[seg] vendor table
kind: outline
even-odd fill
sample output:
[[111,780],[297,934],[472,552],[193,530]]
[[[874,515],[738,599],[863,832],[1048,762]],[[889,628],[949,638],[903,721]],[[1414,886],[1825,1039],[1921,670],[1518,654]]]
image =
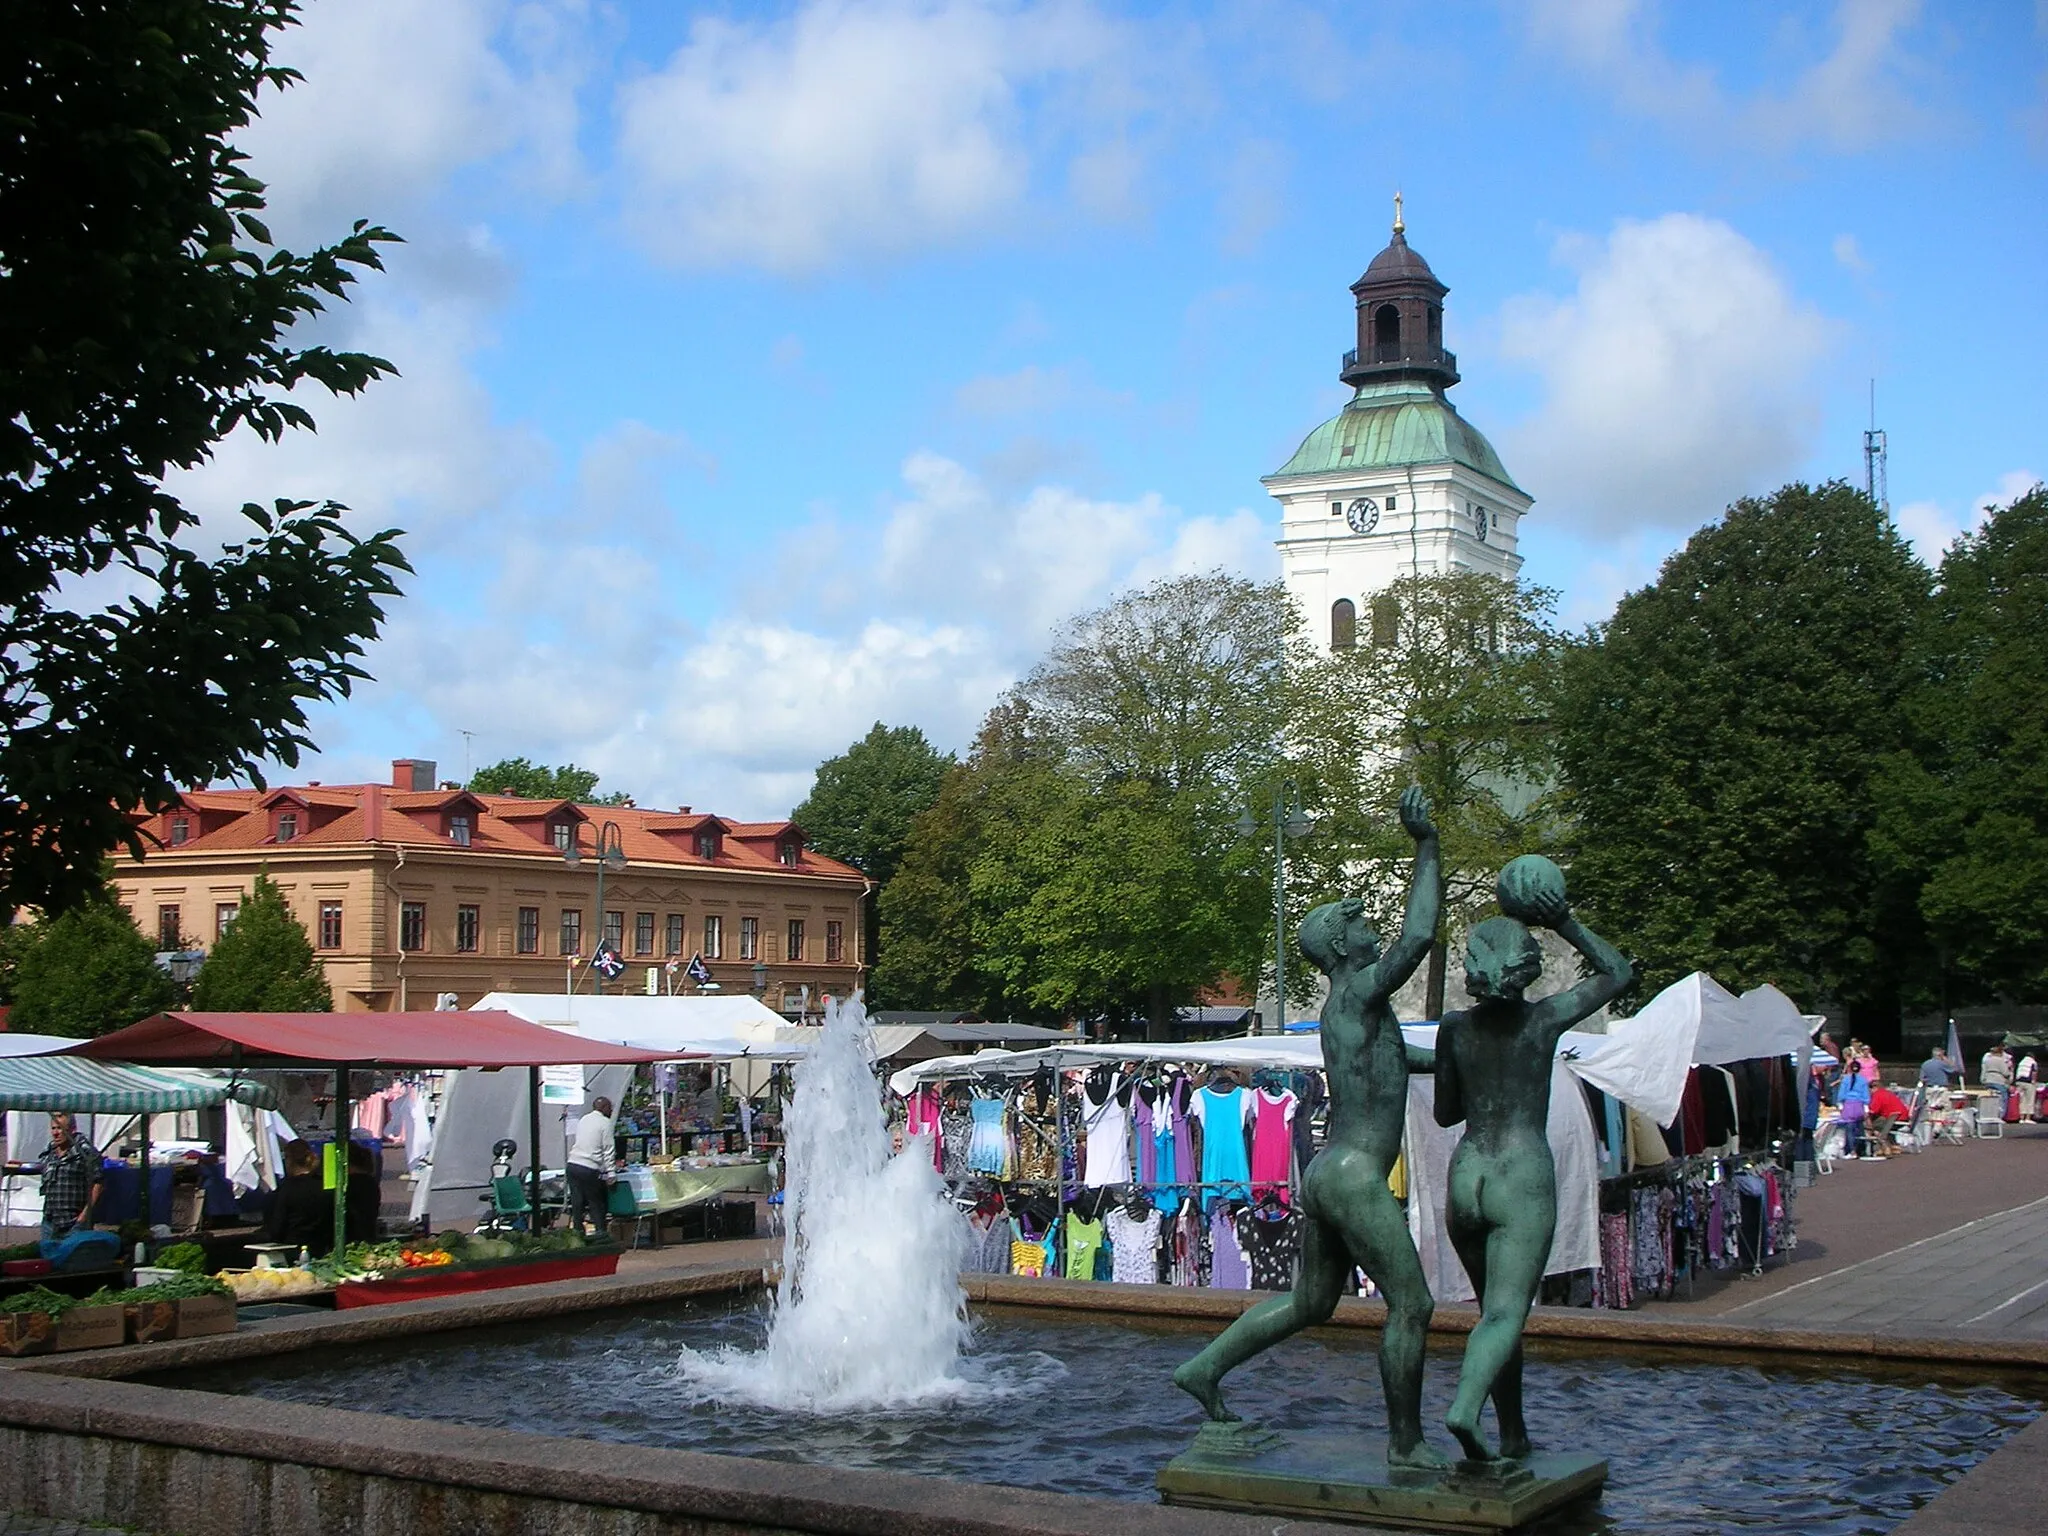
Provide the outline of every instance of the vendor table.
[[729,1194],[770,1192],[773,1187],[771,1164],[764,1160],[703,1167],[658,1168],[637,1164],[627,1167],[621,1184],[632,1193],[635,1219],[648,1221],[654,1246],[660,1246],[660,1219],[666,1213]]

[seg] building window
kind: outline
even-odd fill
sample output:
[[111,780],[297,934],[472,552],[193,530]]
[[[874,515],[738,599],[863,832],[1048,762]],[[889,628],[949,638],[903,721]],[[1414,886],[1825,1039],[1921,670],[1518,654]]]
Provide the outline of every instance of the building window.
[[1330,646],[1333,651],[1355,649],[1357,619],[1355,606],[1349,598],[1340,598],[1332,605]]
[[480,908],[474,904],[459,904],[457,910],[456,937],[455,946],[458,953],[475,953],[479,950],[480,927]]
[[666,917],[664,939],[664,953],[671,957],[681,956],[683,950],[685,927],[685,920],[682,914],[671,914]]
[[1393,304],[1383,304],[1374,313],[1373,322],[1378,361],[1394,361],[1400,342],[1400,317],[1398,309]]
[[182,931],[180,906],[173,904],[159,905],[157,910],[158,946],[161,951],[175,951],[181,948]]
[[277,822],[276,841],[280,843],[292,841],[296,838],[298,831],[298,816],[294,813],[284,813],[279,816]]
[[1390,511],[1397,510],[1398,504],[1398,498],[1395,494],[1390,494],[1385,497],[1384,506],[1385,510]]
[[843,924],[837,920],[828,920],[826,924],[825,949],[825,960],[829,963],[838,963],[844,961]]
[[452,842],[459,846],[467,847],[471,845],[471,818],[466,815],[450,816],[449,823],[449,836]]
[[720,853],[720,835],[714,830],[700,830],[694,835],[696,857],[708,860],[717,858]]
[[616,953],[623,953],[624,935],[624,913],[620,910],[606,910],[603,915],[603,930],[602,943]]
[[238,914],[239,903],[216,903],[215,928],[214,938],[217,940],[224,936],[232,926]]
[[1393,647],[1399,641],[1399,608],[1397,599],[1389,594],[1381,594],[1372,601],[1372,643],[1377,648]]
[[637,912],[635,918],[634,955],[639,956],[651,956],[654,952],[655,928],[655,914],[651,912]]
[[563,956],[576,956],[581,954],[581,909],[562,909],[560,915],[559,954]]
[[744,961],[753,961],[759,959],[759,926],[758,919],[751,917],[742,917],[740,921],[739,950],[739,958]]
[[787,839],[778,845],[778,855],[780,863],[786,866],[794,867],[799,864],[801,856],[801,843],[794,839]]
[[182,846],[190,840],[190,822],[188,817],[180,815],[172,818],[170,822],[170,846]]
[[804,924],[802,920],[791,919],[787,926],[787,943],[786,958],[791,961],[801,961],[804,957]]
[[427,907],[425,902],[402,902],[401,916],[400,949],[407,952],[417,952],[425,949],[427,929]]
[[721,916],[709,915],[703,919],[702,940],[702,954],[708,960],[723,958],[723,924]]
[[1332,501],[1330,504],[1330,512],[1332,516],[1341,516],[1343,504],[1341,501]]
[[558,820],[550,824],[550,836],[552,844],[556,849],[565,851],[573,846],[575,838],[575,828],[572,822],[565,820]]
[[518,909],[516,939],[517,954],[530,955],[539,954],[540,918],[540,908],[523,906]]
[[318,908],[318,947],[328,950],[339,950],[342,945],[342,928],[343,904],[339,901],[322,901]]

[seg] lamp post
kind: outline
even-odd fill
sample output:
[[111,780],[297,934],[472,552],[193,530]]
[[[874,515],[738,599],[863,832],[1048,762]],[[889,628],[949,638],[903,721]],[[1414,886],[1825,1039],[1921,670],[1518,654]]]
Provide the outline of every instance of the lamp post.
[[[1271,811],[1274,846],[1274,875],[1276,1032],[1284,1032],[1285,1019],[1286,931],[1285,842],[1288,837],[1299,838],[1313,829],[1314,823],[1304,812],[1296,784],[1287,779],[1275,791]],[[1259,820],[1248,810],[1240,814],[1235,825],[1240,836],[1249,839],[1259,829]]]
[[[591,965],[595,969],[597,956],[606,942],[605,913],[605,883],[607,870],[623,870],[627,863],[623,850],[621,830],[616,822],[607,820],[599,829],[595,853],[597,865],[596,898],[596,922],[598,941],[593,949]],[[573,834],[563,850],[563,861],[573,867],[582,860],[579,844]],[[601,980],[593,990],[601,993]]]

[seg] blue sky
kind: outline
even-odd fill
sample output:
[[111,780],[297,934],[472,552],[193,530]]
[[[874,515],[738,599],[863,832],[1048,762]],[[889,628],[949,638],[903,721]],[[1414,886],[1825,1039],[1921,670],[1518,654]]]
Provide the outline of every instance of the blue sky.
[[1796,478],[1859,477],[1872,378],[1899,523],[1931,557],[1991,499],[2048,474],[2048,1],[1681,6],[1638,0],[1523,0],[1434,7],[1269,2],[1120,6],[1088,0],[745,4],[314,0],[283,52],[306,75],[246,136],[284,239],[303,246],[369,216],[408,237],[322,333],[391,358],[402,374],[353,402],[311,402],[322,431],[274,449],[238,438],[180,488],[209,509],[286,494],[336,497],[363,527],[403,526],[418,574],[369,660],[378,681],[314,720],[323,755],[296,775],[338,781],[380,773],[390,757],[575,759],[649,803],[778,816],[806,791],[813,766],[882,718],[954,749],[1065,616],[1161,573],[1217,567],[1271,576],[1277,519],[1258,481],[1346,397],[1334,374],[1352,327],[1348,285],[1385,241],[1398,186],[1412,242],[1450,287],[1445,330],[1465,378],[1451,396],[1537,502],[1522,530],[1528,577],[1560,588],[1565,618],[1594,621],[1728,501]]

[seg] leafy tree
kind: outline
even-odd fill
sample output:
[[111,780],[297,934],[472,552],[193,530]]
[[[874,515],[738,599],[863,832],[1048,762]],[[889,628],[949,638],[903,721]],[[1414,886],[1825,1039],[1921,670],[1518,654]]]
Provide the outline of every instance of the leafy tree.
[[10,1028],[29,1033],[90,1037],[121,1028],[170,1007],[175,999],[170,977],[155,964],[153,945],[138,929],[127,912],[101,884],[88,899],[45,922],[15,930]]
[[2048,716],[2048,647],[2041,630],[2048,607],[2048,491],[2037,485],[1950,548],[1940,566],[1937,589],[1909,645],[1910,686],[1904,699],[1909,745],[1885,758],[1876,777],[1877,819],[1871,837],[1872,856],[1891,879],[1917,891],[1917,906],[1934,942],[1935,974],[1924,978],[1921,990],[1943,1005],[1969,997],[2048,1001]]
[[340,506],[289,501],[240,509],[247,528],[210,555],[180,543],[199,520],[165,485],[170,471],[198,466],[237,425],[271,441],[313,420],[292,393],[302,383],[352,395],[390,368],[370,355],[293,344],[292,328],[339,298],[391,234],[360,222],[338,243],[300,255],[276,247],[260,218],[265,199],[231,140],[255,115],[259,93],[296,77],[269,62],[273,35],[292,21],[293,0],[134,0],[127,4],[11,5],[0,72],[0,540],[0,907],[64,908],[91,897],[108,852],[143,853],[132,808],[166,809],[180,784],[257,775],[263,761],[293,764],[306,746],[306,704],[347,694],[405,563],[390,531],[359,540],[343,526]]
[[1701,967],[1738,990],[1770,980],[1796,997],[1848,1003],[1853,1027],[1877,1039],[1896,1029],[1897,988],[1920,935],[1910,902],[1879,876],[1865,842],[1874,817],[1873,773],[1904,741],[1905,648],[1929,594],[1929,574],[1879,509],[1860,493],[1837,481],[1817,488],[1793,483],[1764,500],[1743,499],[1667,561],[1655,585],[1623,597],[1610,623],[1573,650],[1558,713],[1559,751],[1578,839],[1570,880],[1591,924],[1635,958],[1647,992]]
[[333,1007],[331,990],[305,930],[290,911],[280,891],[267,875],[260,872],[232,924],[213,945],[194,980],[192,1006],[201,1011],[330,1012]]
[[[1442,840],[1447,915],[1453,927],[1467,925],[1492,905],[1496,872],[1515,855],[1555,848],[1559,838],[1553,723],[1562,647],[1550,623],[1555,597],[1548,589],[1468,572],[1403,577],[1374,597],[1369,631],[1356,646],[1305,659],[1294,669],[1292,747],[1304,798],[1318,816],[1317,832],[1289,862],[1301,866],[1300,910],[1360,883],[1385,933],[1399,925],[1413,845],[1400,828],[1397,803],[1411,782],[1426,790]],[[1442,935],[1433,947],[1427,977],[1427,1017],[1442,1016],[1447,948]],[[1312,989],[1315,978],[1302,966],[1296,980]],[[1361,866],[1386,878],[1357,880]]]
[[569,800],[585,804],[618,806],[628,804],[631,797],[621,790],[598,795],[599,774],[572,764],[550,767],[535,764],[523,757],[508,758],[475,771],[465,787],[472,792],[509,795],[540,800]]
[[934,803],[953,757],[935,750],[916,726],[889,728],[878,721],[862,739],[818,767],[811,793],[791,813],[812,846],[825,855],[855,866],[878,885],[877,897],[865,904],[866,953],[872,966],[879,953],[879,893],[897,872],[913,820]]

